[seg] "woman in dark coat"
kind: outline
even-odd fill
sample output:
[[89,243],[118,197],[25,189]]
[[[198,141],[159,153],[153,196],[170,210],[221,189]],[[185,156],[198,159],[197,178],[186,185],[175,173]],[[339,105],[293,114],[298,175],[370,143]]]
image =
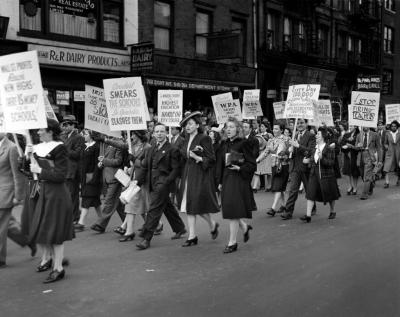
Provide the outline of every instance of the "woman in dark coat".
[[357,158],[358,152],[355,147],[357,135],[359,134],[359,129],[354,126],[349,128],[349,132],[344,134],[341,140],[340,144],[341,150],[343,154],[343,175],[347,175],[349,178],[349,187],[347,191],[347,195],[356,195],[357,191],[358,179],[360,176],[359,168],[357,166]]
[[[37,269],[38,273],[49,269],[52,261],[53,268],[50,274],[43,283],[49,283],[57,281],[64,278],[65,272],[62,264],[64,256],[64,242],[73,239],[74,235],[73,228],[73,223],[72,204],[71,197],[65,183],[65,177],[67,170],[67,154],[65,146],[59,139],[60,130],[58,122],[54,120],[47,119],[48,128],[39,130],[38,134],[40,137],[41,143],[33,147],[34,160],[31,160],[30,171],[38,175],[40,190],[31,194],[37,199],[32,221],[32,227],[30,231],[30,240],[35,241],[43,252],[41,264]],[[27,153],[31,153],[32,147],[30,147]],[[54,258],[50,258],[53,254]]]
[[216,239],[218,235],[218,230],[219,224],[209,215],[219,211],[215,189],[213,167],[215,164],[216,160],[210,137],[202,133],[201,128],[201,112],[195,112],[186,116],[180,124],[185,127],[186,134],[185,141],[181,149],[181,155],[184,163],[179,192],[180,211],[187,213],[187,218],[189,230],[189,237],[183,245],[183,247],[187,247],[198,244],[198,240],[195,229],[196,223],[196,216],[198,215],[205,219],[209,225],[212,239]]
[[244,242],[247,242],[249,238],[249,231],[253,228],[241,219],[244,218],[252,218],[252,211],[255,210],[253,193],[250,186],[253,175],[257,167],[255,154],[252,145],[244,136],[241,124],[234,118],[230,118],[226,124],[226,130],[227,140],[224,141],[218,161],[217,172],[222,201],[222,213],[224,219],[229,219],[230,227],[230,235],[229,242],[223,253],[229,253],[237,251],[237,233],[240,226],[244,232]]
[[[211,139],[214,152],[216,158],[219,157],[219,152],[221,149],[221,144],[222,140],[221,137],[220,132],[217,131],[217,128],[213,127],[209,133],[209,135]],[[213,168],[213,173],[215,181],[215,190],[218,194],[219,193],[218,188],[218,182],[216,174],[216,165],[214,165]]]
[[85,229],[85,220],[90,207],[94,207],[99,218],[101,214],[101,202],[100,198],[102,187],[102,171],[98,168],[97,160],[100,155],[100,147],[99,142],[93,141],[97,134],[96,132],[85,129],[81,132],[85,140],[85,149],[82,153],[81,166],[81,199],[82,197],[81,206],[81,212],[79,222],[74,226],[75,230],[82,231]]
[[311,167],[307,190],[306,189],[307,209],[307,214],[300,219],[306,222],[310,222],[312,210],[315,202],[323,202],[324,204],[329,203],[330,207],[330,213],[328,219],[333,219],[336,217],[336,213],[334,209],[335,201],[340,198],[340,194],[334,169],[335,163],[335,154],[334,149],[329,146],[331,142],[329,138],[329,133],[327,129],[321,126],[318,131],[316,137],[316,146],[312,153],[310,160]]

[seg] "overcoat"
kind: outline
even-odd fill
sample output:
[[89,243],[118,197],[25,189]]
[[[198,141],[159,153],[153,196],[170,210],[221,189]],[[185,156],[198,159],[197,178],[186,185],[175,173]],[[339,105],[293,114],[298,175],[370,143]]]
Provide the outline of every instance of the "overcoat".
[[[219,180],[219,184],[222,184],[221,200],[222,206],[223,219],[229,219],[252,218],[252,211],[256,210],[253,193],[250,186],[253,175],[257,168],[256,157],[254,150],[254,146],[249,140],[236,137],[232,140],[228,139],[222,143],[221,148],[220,155],[218,159],[217,172],[217,176]],[[244,162],[240,167],[240,171],[232,170],[225,166],[225,160],[226,154],[231,152],[232,150],[243,154],[244,158]]]
[[81,166],[81,196],[93,197],[100,196],[101,192],[102,180],[102,172],[98,165],[98,158],[100,150],[99,142],[97,142],[91,146],[87,147],[82,153]]
[[67,158],[67,166],[66,179],[75,179],[80,178],[79,171],[80,173],[80,165],[79,163],[81,158],[82,152],[85,147],[84,143],[84,139],[77,131],[73,131],[69,137],[65,134],[62,135],[61,138],[64,143],[66,148]]
[[[215,189],[214,176],[214,167],[216,163],[216,159],[213,148],[211,138],[203,134],[197,134],[194,138],[188,150],[190,135],[186,136],[184,143],[180,150],[183,162],[182,178],[180,183],[178,203],[180,209],[185,190],[186,185],[186,210],[188,214],[196,214],[215,213],[219,211]],[[196,161],[188,156],[188,152],[194,150],[196,146],[200,146],[204,149],[200,155],[203,161],[196,163]]]
[[[359,168],[357,166],[357,158],[358,152],[355,148],[358,131],[355,130],[344,134],[343,138],[341,139],[340,146],[341,150],[343,154],[343,174],[349,176],[356,177],[360,176]],[[342,147],[347,145],[349,147],[345,149]]]
[[389,172],[393,172],[397,170],[399,166],[400,156],[400,132],[398,131],[396,135],[396,139],[394,140],[392,135],[389,131],[385,134],[384,145],[383,143],[385,151],[386,149],[385,155],[384,166],[383,171],[387,173]]

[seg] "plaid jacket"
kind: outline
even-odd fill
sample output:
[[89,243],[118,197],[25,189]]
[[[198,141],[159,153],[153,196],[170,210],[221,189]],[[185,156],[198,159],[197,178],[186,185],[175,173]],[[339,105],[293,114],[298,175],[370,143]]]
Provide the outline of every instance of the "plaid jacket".
[[322,152],[322,158],[317,162],[319,163],[315,163],[314,157],[316,150],[316,148],[313,149],[311,157],[311,168],[310,173],[311,175],[315,173],[317,173],[318,174],[320,179],[329,178],[335,178],[335,173],[334,169],[335,161],[335,150],[330,148],[328,143],[326,144]]

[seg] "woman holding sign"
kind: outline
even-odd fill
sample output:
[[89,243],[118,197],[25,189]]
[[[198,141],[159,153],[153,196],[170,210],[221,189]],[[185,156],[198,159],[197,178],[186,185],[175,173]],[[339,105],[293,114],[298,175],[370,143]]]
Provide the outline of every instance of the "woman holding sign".
[[186,211],[189,230],[189,237],[182,246],[187,247],[197,245],[198,239],[195,229],[197,215],[201,216],[209,224],[212,240],[216,239],[218,235],[218,230],[219,224],[212,218],[210,214],[219,212],[214,180],[214,171],[213,167],[216,160],[212,145],[211,138],[203,134],[201,128],[201,112],[195,112],[187,115],[180,124],[185,127],[186,135],[185,141],[181,149],[181,153],[184,163],[179,194],[180,209],[182,213]]
[[52,268],[51,273],[43,283],[51,283],[63,279],[65,275],[65,271],[63,267],[64,249],[64,242],[74,238],[73,227],[72,201],[65,182],[65,177],[67,170],[67,153],[64,144],[58,139],[61,131],[58,122],[51,119],[47,119],[48,128],[39,130],[38,133],[41,143],[33,147],[27,145],[27,154],[32,153],[35,159],[30,162],[30,171],[38,175],[38,182],[39,186],[31,194],[32,199],[36,200],[30,233],[30,240],[36,242],[42,251],[42,259],[37,271],[42,272]]
[[306,190],[307,208],[307,214],[300,218],[303,221],[309,223],[311,219],[312,210],[316,201],[325,203],[323,204],[329,203],[330,207],[330,213],[328,219],[333,219],[337,216],[334,208],[335,204],[335,201],[339,199],[340,195],[334,168],[335,164],[335,151],[329,146],[332,137],[326,128],[322,127],[318,129],[316,137],[316,145],[312,152],[311,158],[307,159],[311,165],[310,176]]
[[252,227],[241,219],[246,218],[252,218],[252,211],[255,210],[253,193],[250,185],[253,175],[256,170],[256,157],[251,143],[244,136],[242,125],[236,118],[230,118],[226,124],[226,130],[227,140],[223,143],[217,167],[217,174],[219,182],[219,189],[221,192],[221,197],[223,218],[229,220],[230,230],[230,235],[228,244],[224,250],[224,253],[231,253],[237,251],[238,246],[237,241],[237,234],[240,226],[244,232],[244,242],[249,241],[249,233]]

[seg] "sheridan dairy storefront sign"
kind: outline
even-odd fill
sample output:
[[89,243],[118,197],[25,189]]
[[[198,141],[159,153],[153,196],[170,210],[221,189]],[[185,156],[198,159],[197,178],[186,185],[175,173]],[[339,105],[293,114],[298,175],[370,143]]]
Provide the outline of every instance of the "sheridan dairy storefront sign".
[[84,68],[117,72],[130,72],[130,56],[127,51],[127,55],[101,52],[86,50],[75,49],[63,47],[48,46],[44,45],[28,44],[28,50],[37,50],[38,52],[39,63],[44,65],[65,66],[80,68]]

